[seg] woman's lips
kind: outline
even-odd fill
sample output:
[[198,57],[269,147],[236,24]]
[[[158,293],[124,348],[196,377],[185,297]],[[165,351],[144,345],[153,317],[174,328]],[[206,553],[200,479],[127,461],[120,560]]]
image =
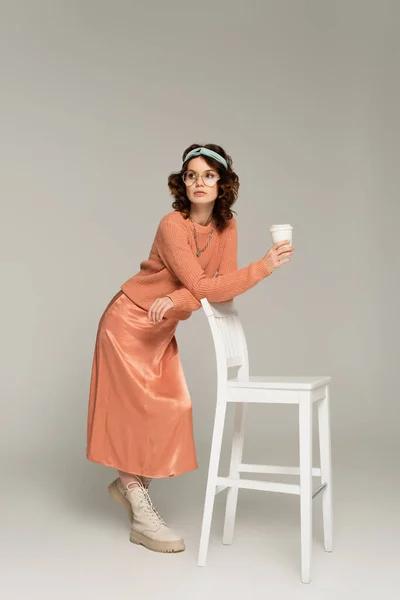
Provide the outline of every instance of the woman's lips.
[[195,192],[195,195],[205,195],[205,192]]

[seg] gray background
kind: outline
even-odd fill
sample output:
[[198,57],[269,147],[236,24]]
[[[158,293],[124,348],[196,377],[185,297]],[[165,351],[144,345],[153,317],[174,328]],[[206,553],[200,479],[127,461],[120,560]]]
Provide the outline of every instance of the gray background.
[[[396,598],[399,403],[397,386],[399,275],[397,225],[399,214],[398,156],[400,88],[399,79],[399,2],[384,0],[138,2],[117,0],[0,1],[2,265],[1,443],[3,544],[2,587],[11,599],[29,590],[30,597],[108,597],[111,591],[123,599],[142,592],[148,597],[201,598],[225,585],[225,594],[263,598],[268,593],[333,597],[365,591],[365,598],[384,590],[387,598]],[[192,143],[220,143],[232,156],[241,184],[237,210],[240,267],[263,256],[271,245],[268,229],[272,223],[290,222],[294,227],[294,260],[236,300],[248,338],[252,374],[331,375],[336,551],[325,555],[321,547],[320,500],[316,499],[313,585],[299,584],[299,539],[297,498],[241,491],[235,544],[228,548],[220,544],[224,497],[218,495],[207,568],[197,569],[196,560],[215,401],[214,349],[205,316],[200,310],[178,326],[177,339],[193,402],[195,433],[200,469],[183,477],[154,483],[153,495],[160,512],[186,536],[187,552],[176,556],[157,555],[128,543],[128,522],[107,497],[107,486],[116,471],[85,460],[87,398],[97,323],[107,303],[147,256],[160,218],[172,209],[166,176],[179,168],[182,151]],[[252,407],[249,413],[244,461],[274,464],[297,464],[297,417],[294,407]],[[227,471],[226,443],[220,473]]]

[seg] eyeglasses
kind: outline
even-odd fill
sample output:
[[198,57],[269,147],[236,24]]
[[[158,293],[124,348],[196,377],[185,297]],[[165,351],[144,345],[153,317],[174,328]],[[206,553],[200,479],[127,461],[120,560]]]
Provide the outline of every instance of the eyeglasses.
[[213,187],[217,182],[221,178],[213,171],[206,171],[202,174],[190,170],[185,172],[182,176],[182,178],[186,186],[190,187],[199,178],[201,178],[204,184],[209,187]]

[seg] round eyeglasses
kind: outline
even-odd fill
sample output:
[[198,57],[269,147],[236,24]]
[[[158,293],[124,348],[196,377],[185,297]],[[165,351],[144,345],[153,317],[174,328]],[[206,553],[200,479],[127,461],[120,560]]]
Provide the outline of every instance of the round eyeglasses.
[[199,177],[207,187],[213,187],[217,182],[221,178],[213,171],[206,171],[202,174],[196,172],[191,170],[185,172],[182,176],[182,178],[186,186],[190,187]]

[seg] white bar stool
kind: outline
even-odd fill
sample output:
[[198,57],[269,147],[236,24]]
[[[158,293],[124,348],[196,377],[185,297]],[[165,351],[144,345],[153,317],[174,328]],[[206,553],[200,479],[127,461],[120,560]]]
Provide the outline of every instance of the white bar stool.
[[[215,494],[228,489],[223,537],[223,544],[231,544],[233,539],[238,493],[241,488],[300,495],[301,551],[301,581],[308,584],[311,580],[312,524],[312,501],[319,493],[323,494],[322,499],[324,550],[331,553],[333,541],[331,453],[329,394],[330,376],[292,377],[250,376],[246,339],[235,302],[212,303],[202,298],[202,305],[212,332],[217,364],[217,401],[211,448],[198,560],[198,566],[205,566],[208,548]],[[245,409],[248,403],[293,404],[299,407],[299,467],[290,467],[242,464]],[[219,477],[218,473],[227,403],[235,403],[235,415],[229,477]],[[299,475],[299,484],[278,483],[240,478],[242,473],[282,474]],[[318,403],[318,425],[320,449],[320,468],[312,468],[312,412],[314,403]],[[237,367],[237,377],[228,379],[229,367]],[[313,492],[312,477],[320,478],[320,486]]]

